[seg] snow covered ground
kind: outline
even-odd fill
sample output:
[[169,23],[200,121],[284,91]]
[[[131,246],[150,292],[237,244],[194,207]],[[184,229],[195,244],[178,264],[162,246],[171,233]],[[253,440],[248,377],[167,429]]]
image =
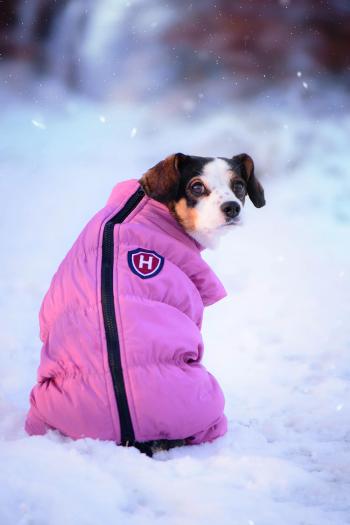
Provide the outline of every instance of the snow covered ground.
[[[173,101],[171,114],[164,105],[98,105],[34,84],[29,99],[3,87],[1,92],[0,195],[1,230],[0,331],[1,372],[0,401],[0,525],[59,525],[115,523],[126,525],[170,524],[271,525],[344,525],[350,522],[350,300],[350,193],[349,156],[350,117],[341,110],[342,98],[326,98],[323,108],[293,96],[238,104],[223,111],[190,118],[197,101],[181,101],[182,118],[177,120],[177,101]],[[214,443],[159,453],[152,461],[137,451],[87,439],[74,442],[52,433],[44,437],[27,438],[23,429],[29,391],[34,383],[39,354],[37,311],[53,272],[88,218],[103,205],[114,183],[127,178],[136,178],[159,159],[174,151],[196,154],[228,156],[246,151],[254,157],[266,189],[267,207],[258,211],[248,202],[245,225],[224,238],[218,250],[204,254],[228,289],[229,297],[206,311],[204,330],[206,345],[205,363],[219,379],[225,393],[229,433]]]

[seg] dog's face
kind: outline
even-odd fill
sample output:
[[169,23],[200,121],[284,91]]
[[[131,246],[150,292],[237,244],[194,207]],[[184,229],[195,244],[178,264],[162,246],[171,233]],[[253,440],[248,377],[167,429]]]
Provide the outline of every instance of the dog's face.
[[191,156],[178,153],[168,157],[146,172],[140,181],[146,192],[149,196],[167,205],[172,212],[187,232],[204,246],[213,246],[217,238],[223,233],[239,223],[246,196],[247,194],[256,207],[261,207],[265,205],[264,191],[254,174],[254,165],[251,157],[245,154],[235,156],[230,159],[219,157],[215,158]]

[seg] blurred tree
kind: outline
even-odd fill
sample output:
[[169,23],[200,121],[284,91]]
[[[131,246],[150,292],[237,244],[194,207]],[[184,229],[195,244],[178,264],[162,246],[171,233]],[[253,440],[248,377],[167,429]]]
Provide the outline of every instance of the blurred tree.
[[[244,90],[261,89],[261,84],[272,85],[291,77],[297,70],[322,78],[326,75],[339,75],[349,83],[350,78],[350,0],[203,0],[190,3],[188,0],[169,0],[165,5],[161,0],[138,0],[122,6],[119,0],[99,0],[99,3],[81,0],[2,0],[0,10],[0,51],[4,57],[22,57],[48,70],[55,59],[52,53],[61,54],[58,59],[60,67],[56,69],[66,81],[84,90],[88,81],[99,83],[99,88],[108,92],[111,86],[120,85],[121,72],[131,77],[139,74],[140,89],[152,91],[144,80],[145,74],[140,67],[140,56],[147,65],[150,83],[159,74],[164,86],[167,82],[187,85],[221,77],[232,81],[239,79]],[[59,45],[49,47],[56,30],[56,41]],[[124,64],[134,64],[135,72]],[[57,40],[57,29],[60,26],[60,39]],[[150,22],[150,16],[161,21]],[[122,11],[123,23],[118,23]],[[98,75],[92,74],[96,67]],[[155,31],[150,30],[153,22]],[[168,10],[168,18],[163,11]]]
[[14,28],[18,23],[18,8],[19,0],[8,1],[10,0],[5,0],[0,3],[0,50],[1,56],[12,56],[15,52],[14,43],[12,37]]
[[350,1],[294,0],[248,0],[242,1],[220,0],[191,3],[185,0],[170,0],[181,15],[171,29],[164,36],[164,41],[170,45],[181,47],[183,54],[195,54],[198,58],[192,61],[192,75],[200,75],[221,65],[223,69],[244,75],[267,76],[276,80],[283,77],[298,68],[312,69],[316,72],[350,73]]

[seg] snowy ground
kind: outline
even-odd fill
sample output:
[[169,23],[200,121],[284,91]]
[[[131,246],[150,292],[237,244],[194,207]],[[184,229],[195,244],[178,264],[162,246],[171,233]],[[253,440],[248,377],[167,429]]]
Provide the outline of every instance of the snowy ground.
[[[12,95],[10,87],[1,91],[0,195],[1,230],[0,333],[1,370],[0,411],[1,466],[0,525],[96,525],[102,523],[185,525],[189,524],[252,525],[344,525],[350,522],[350,447],[349,274],[350,194],[349,155],[350,117],[329,107],[323,110],[291,97],[273,101],[264,99],[195,120],[166,115],[165,107],[101,106],[48,90],[41,94],[37,85],[29,99]],[[218,249],[205,255],[226,286],[230,297],[208,310],[205,318],[206,364],[218,377],[225,393],[230,432],[215,443],[160,453],[152,460],[133,450],[87,439],[75,442],[52,433],[46,437],[28,438],[22,429],[29,391],[34,382],[39,355],[37,312],[43,295],[58,264],[88,218],[103,205],[115,181],[135,177],[164,156],[175,151],[202,155],[229,155],[248,151],[264,176],[268,206],[260,211],[247,204],[246,224],[224,239]],[[195,101],[186,101],[189,113]]]

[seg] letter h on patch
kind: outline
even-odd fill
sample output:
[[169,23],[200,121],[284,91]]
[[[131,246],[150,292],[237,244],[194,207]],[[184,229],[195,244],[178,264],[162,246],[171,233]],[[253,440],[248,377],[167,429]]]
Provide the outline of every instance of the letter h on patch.
[[139,276],[140,278],[145,279],[156,276],[162,270],[164,263],[164,257],[153,251],[152,251],[139,248],[128,252],[128,263],[129,267],[133,273]]

